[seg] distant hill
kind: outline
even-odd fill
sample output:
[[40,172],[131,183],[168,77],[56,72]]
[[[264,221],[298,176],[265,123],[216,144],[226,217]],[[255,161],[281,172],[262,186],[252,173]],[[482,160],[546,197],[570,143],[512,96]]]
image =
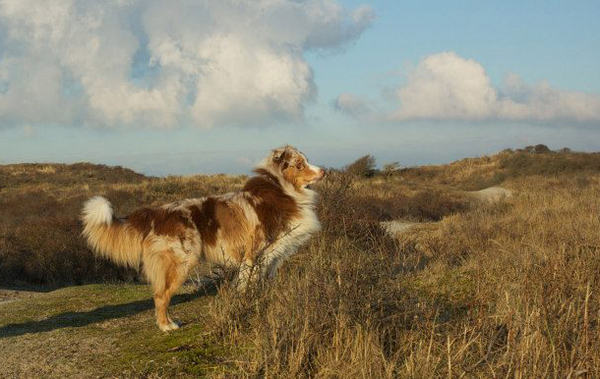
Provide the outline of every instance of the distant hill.
[[600,153],[592,153],[574,152],[567,148],[556,151],[552,151],[543,145],[537,145],[515,150],[507,149],[494,155],[472,158],[467,158],[444,165],[423,166],[398,170],[397,174],[402,177],[453,185],[466,190],[477,190],[500,184],[506,179],[531,175],[550,175],[588,173],[600,173]]
[[88,183],[92,182],[99,183],[131,183],[149,178],[144,175],[120,166],[108,166],[99,164],[83,163],[67,164],[45,163],[22,163],[20,164],[0,165],[0,188],[11,186],[11,187],[23,185],[47,184],[67,186],[84,182]]

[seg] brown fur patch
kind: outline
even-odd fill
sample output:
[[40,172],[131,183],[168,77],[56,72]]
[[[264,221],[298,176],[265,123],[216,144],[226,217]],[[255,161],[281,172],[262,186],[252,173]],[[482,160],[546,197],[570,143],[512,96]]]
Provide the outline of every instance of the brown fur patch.
[[301,192],[303,187],[315,180],[319,178],[321,174],[310,169],[309,165],[303,157],[298,154],[282,172],[284,178],[287,182],[291,183],[298,192]]
[[200,234],[203,243],[213,246],[215,246],[217,239],[217,233],[220,227],[220,223],[216,216],[216,210],[217,200],[212,197],[208,197],[202,204],[201,206],[195,205],[190,207],[191,214],[191,218]]
[[236,204],[219,201],[216,205],[216,216],[221,226],[221,234],[223,239],[228,242],[234,259],[241,262],[245,254],[248,253],[251,246],[247,220],[242,209]]
[[155,234],[159,235],[180,236],[185,230],[185,228],[189,226],[189,222],[182,211],[178,211],[162,209],[143,208],[126,217],[126,222],[141,233],[145,238],[153,229]]
[[249,179],[243,189],[253,195],[254,198],[250,198],[250,203],[256,211],[259,220],[262,224],[264,229],[264,234],[268,242],[272,242],[274,240],[289,227],[289,222],[293,219],[298,216],[299,212],[298,206],[293,198],[285,193],[279,184],[278,180],[271,174],[266,175],[259,170],[256,172],[262,175]]
[[[263,247],[263,245],[265,241],[265,234],[263,226],[261,224],[257,224],[255,228],[252,238],[251,245],[251,250],[253,254],[257,254]],[[253,256],[249,258],[254,258],[254,256]]]
[[[266,178],[274,183],[278,186],[282,186],[281,185],[278,178],[267,170],[263,168],[257,168],[252,171]],[[244,188],[243,191],[248,191],[245,186],[248,186],[252,180],[257,178],[250,178],[248,182],[246,183]]]

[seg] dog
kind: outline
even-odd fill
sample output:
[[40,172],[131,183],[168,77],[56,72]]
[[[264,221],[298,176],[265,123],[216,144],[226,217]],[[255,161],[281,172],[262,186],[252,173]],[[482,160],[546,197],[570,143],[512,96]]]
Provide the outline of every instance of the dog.
[[82,234],[94,252],[123,266],[141,268],[152,287],[157,321],[160,331],[179,329],[179,325],[168,316],[168,308],[171,298],[187,278],[190,269],[202,261],[225,265],[239,265],[239,272],[236,280],[238,288],[243,290],[256,276],[273,278],[279,266],[316,232],[320,230],[320,223],[315,213],[316,193],[306,186],[317,182],[324,177],[324,170],[308,163],[306,156],[292,146],[287,145],[272,151],[254,170],[255,176],[249,178],[242,190],[221,195],[183,200],[158,207],[142,208],[123,218],[115,218],[111,203],[102,196],[92,197],[84,204],[82,214],[83,230]]

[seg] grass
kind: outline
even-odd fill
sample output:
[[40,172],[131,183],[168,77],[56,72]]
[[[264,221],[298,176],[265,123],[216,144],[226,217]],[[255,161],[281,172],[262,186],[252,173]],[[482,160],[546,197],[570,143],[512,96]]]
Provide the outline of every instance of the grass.
[[[161,334],[155,326],[149,288],[140,284],[99,284],[71,287],[0,306],[0,352],[15,376],[38,372],[50,377],[147,377],[318,378],[554,378],[600,377],[600,233],[600,177],[596,155],[579,153],[532,153],[519,151],[455,162],[451,165],[408,169],[367,178],[336,172],[317,187],[322,199],[317,210],[324,229],[283,266],[274,282],[239,295],[227,282],[209,293],[181,294],[172,312],[187,324],[174,333]],[[173,178],[91,183],[86,190],[82,182],[66,188],[43,181],[0,188],[3,204],[8,213],[0,242],[0,256],[6,256],[14,246],[22,246],[20,259],[52,263],[59,280],[63,261],[44,258],[46,254],[75,252],[83,257],[68,264],[92,264],[91,279],[105,278],[114,281],[128,276],[103,262],[88,261],[77,242],[54,245],[46,237],[12,233],[19,221],[27,220],[22,209],[36,209],[30,220],[40,221],[46,208],[65,209],[64,217],[76,217],[78,201],[92,193],[107,193],[123,211],[148,203],[238,188],[244,179],[228,177]],[[474,190],[487,183],[500,184],[514,191],[513,197],[494,204],[472,204],[463,190]],[[424,222],[393,238],[382,232],[379,221],[400,218]],[[55,231],[61,218],[53,218],[42,230]],[[37,255],[31,253],[46,242],[50,246]],[[22,206],[14,197],[28,196]],[[65,227],[64,235],[77,232]]]
[[183,321],[187,323],[182,330],[167,334],[158,333],[154,321],[153,304],[148,286],[127,284],[97,284],[65,288],[32,298],[0,305],[0,353],[3,359],[2,377],[130,377],[196,377],[200,375],[217,374],[228,367],[222,359],[227,349],[212,338],[203,325],[210,294],[196,294],[188,289],[174,299],[173,312]]

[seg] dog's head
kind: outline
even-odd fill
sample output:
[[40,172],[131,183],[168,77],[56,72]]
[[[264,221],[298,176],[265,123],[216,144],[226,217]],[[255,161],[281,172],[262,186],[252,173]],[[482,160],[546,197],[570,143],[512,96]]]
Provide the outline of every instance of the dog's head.
[[287,145],[283,147],[275,149],[271,152],[262,165],[265,168],[271,173],[292,185],[296,190],[300,191],[310,184],[316,183],[324,177],[325,172],[322,168],[309,164],[307,159],[302,153],[292,146]]

